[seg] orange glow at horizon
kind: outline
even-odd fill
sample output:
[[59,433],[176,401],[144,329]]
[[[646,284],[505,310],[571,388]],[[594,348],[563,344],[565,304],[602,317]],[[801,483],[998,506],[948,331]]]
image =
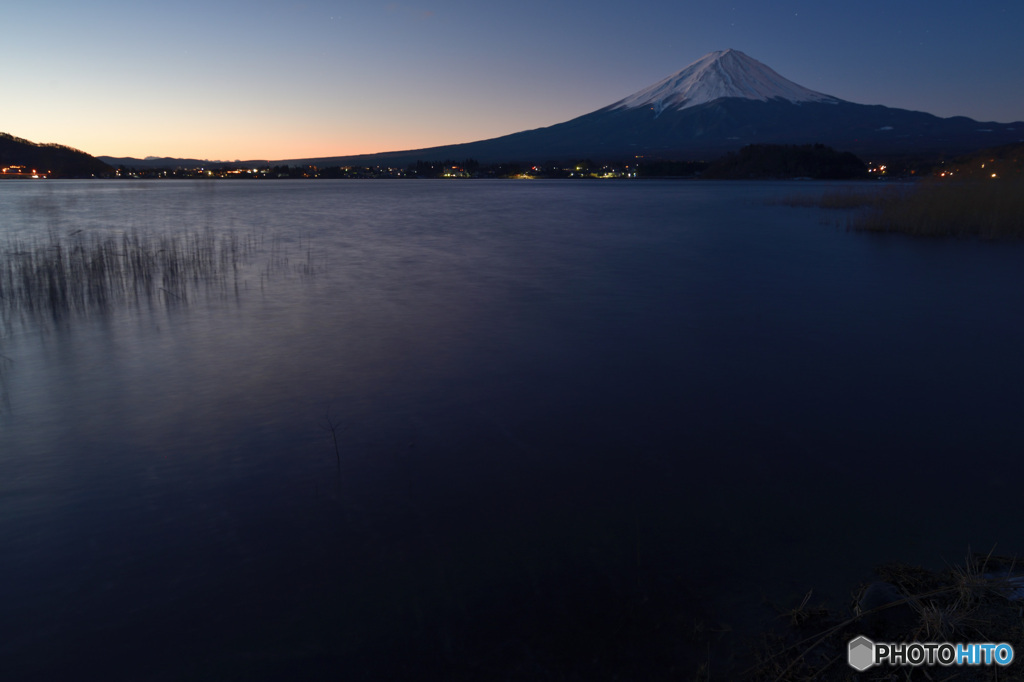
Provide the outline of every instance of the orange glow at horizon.
[[[555,123],[559,120],[517,120],[516,111],[504,119],[468,111],[464,120],[441,114],[421,116],[410,121],[393,117],[372,121],[302,117],[293,122],[259,115],[240,121],[229,112],[225,115],[212,114],[191,120],[170,113],[161,117],[127,116],[101,126],[88,115],[74,121],[46,115],[8,119],[4,132],[38,143],[55,143],[75,148],[94,156],[143,158],[149,156],[227,161],[244,160],[280,160],[359,155],[427,148],[477,141]],[[566,120],[580,113],[567,110],[562,116]],[[62,131],[55,138],[54,130]]]

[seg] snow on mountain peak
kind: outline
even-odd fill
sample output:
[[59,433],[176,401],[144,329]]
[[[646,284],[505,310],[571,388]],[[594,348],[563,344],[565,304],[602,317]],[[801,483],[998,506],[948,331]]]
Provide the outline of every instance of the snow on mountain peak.
[[765,65],[737,50],[729,49],[710,53],[676,73],[611,105],[608,109],[636,108],[650,106],[659,114],[666,109],[684,109],[723,98],[742,98],[766,101],[779,98],[793,102],[839,102],[836,98],[810,90],[784,78]]

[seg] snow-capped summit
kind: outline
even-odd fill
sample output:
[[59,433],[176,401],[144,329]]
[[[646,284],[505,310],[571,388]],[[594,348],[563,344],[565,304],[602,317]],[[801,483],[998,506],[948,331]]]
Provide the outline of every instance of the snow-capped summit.
[[767,66],[737,50],[729,49],[710,53],[676,73],[611,105],[609,110],[650,107],[658,114],[667,109],[681,110],[723,98],[740,98],[764,101],[779,99],[795,102],[818,102],[839,103],[838,99],[803,87],[786,79]]

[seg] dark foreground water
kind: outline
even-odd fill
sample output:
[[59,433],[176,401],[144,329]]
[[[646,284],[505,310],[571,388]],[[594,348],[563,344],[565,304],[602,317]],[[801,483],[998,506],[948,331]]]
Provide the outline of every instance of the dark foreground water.
[[939,566],[974,551],[1022,552],[1020,490],[1024,465],[1024,246],[850,234],[817,211],[770,204],[771,199],[825,188],[813,183],[279,182],[7,182],[0,186],[0,241],[111,234],[237,233],[262,246],[229,279],[179,300],[167,294],[63,315],[7,314],[0,341],[0,665],[5,679],[630,679],[689,678],[710,655],[713,672],[741,661],[749,635],[807,592],[841,605],[877,563],[896,560]]

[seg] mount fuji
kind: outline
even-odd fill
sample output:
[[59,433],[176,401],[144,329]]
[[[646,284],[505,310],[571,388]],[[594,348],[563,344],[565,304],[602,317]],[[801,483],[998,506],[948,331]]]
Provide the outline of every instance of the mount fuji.
[[711,52],[673,75],[605,107],[563,123],[481,141],[421,149],[349,156],[281,160],[274,164],[359,165],[405,166],[412,162],[472,159],[482,163],[568,161],[586,159],[597,161],[628,161],[640,157],[675,160],[709,160],[750,144],[823,144],[859,155],[959,154],[1024,140],[1024,123],[981,123],[965,117],[942,118],[923,112],[850,102],[800,86],[736,49]]
[[418,150],[339,158],[340,162],[408,163],[413,161],[473,158],[483,162],[570,160],[584,158],[622,161],[640,156],[680,160],[709,159],[750,144],[799,144],[820,143],[861,155],[884,154],[939,153],[955,154],[1024,140],[1024,123],[981,123],[965,117],[942,118],[923,112],[850,102],[800,86],[738,50],[730,49],[708,54],[669,77],[592,113],[552,126],[476,142]]
[[981,123],[965,117],[941,118],[927,113],[847,101],[797,85],[737,49],[711,52],[677,73],[601,109],[560,124],[476,142],[423,149],[356,156],[293,160],[288,163],[405,165],[419,160],[432,161],[473,158],[481,162],[537,162],[582,159],[625,161],[640,157],[680,160],[711,159],[750,144],[802,144],[821,143],[860,155],[957,154],[1024,140],[1024,123]]

